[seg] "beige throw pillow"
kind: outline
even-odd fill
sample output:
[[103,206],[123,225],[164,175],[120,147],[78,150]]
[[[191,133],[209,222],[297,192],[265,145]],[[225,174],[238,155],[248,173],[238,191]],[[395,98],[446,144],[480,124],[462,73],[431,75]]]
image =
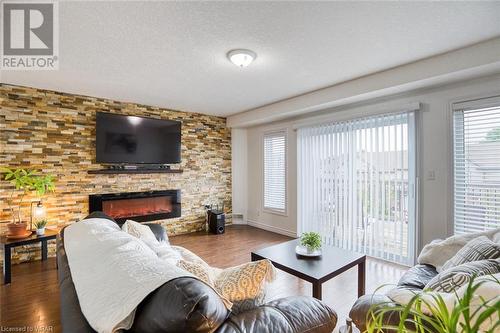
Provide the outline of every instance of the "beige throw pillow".
[[158,241],[156,237],[152,231],[147,225],[136,222],[132,220],[127,220],[122,226],[122,231],[126,232],[131,235],[141,240],[150,248],[156,253],[159,258],[176,266],[181,257],[178,251],[173,248],[167,241]]
[[212,273],[210,268],[200,263],[187,261],[182,259],[178,262],[177,266],[191,273],[198,278],[210,286],[214,287],[215,283],[214,282],[214,277]]
[[153,232],[151,230],[147,225],[144,225],[132,220],[126,220],[126,221],[122,226],[122,230],[127,233],[146,242],[149,242],[158,243],[158,241],[155,236]]
[[275,269],[271,262],[267,259],[258,261],[246,263],[238,266],[222,270],[215,279],[215,289],[225,298],[231,301],[233,304],[232,312],[238,313],[258,307],[264,303],[265,293],[265,289],[267,282],[271,282],[275,277]]
[[232,313],[238,313],[255,308],[264,303],[266,284],[275,279],[275,268],[269,260],[263,260],[247,263],[237,266],[225,269],[210,267],[207,263],[190,251],[181,247],[174,247],[180,252],[183,259],[178,262],[177,266],[189,272],[214,289],[221,297],[225,301],[230,301],[232,304]]

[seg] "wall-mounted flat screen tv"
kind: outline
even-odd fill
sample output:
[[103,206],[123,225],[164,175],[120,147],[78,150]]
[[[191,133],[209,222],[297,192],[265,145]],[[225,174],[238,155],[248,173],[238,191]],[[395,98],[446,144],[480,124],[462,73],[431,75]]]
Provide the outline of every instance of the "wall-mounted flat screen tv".
[[97,112],[96,117],[96,162],[110,164],[166,164],[179,163],[181,160],[181,122],[177,121],[148,118],[107,113],[101,112]]

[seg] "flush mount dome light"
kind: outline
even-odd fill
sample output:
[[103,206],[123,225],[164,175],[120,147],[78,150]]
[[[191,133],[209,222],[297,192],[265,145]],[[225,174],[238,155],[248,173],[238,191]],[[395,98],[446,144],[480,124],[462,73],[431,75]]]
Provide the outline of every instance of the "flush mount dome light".
[[256,53],[250,50],[244,49],[236,49],[228,52],[227,55],[228,59],[234,64],[239,67],[246,67],[252,63],[255,59],[257,57]]

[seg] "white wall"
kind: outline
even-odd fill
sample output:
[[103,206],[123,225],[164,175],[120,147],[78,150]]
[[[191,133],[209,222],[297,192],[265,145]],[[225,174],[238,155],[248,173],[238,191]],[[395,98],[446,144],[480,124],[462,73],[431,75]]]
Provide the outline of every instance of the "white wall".
[[[316,118],[322,121],[326,118],[334,120],[365,116],[385,109],[392,110],[396,107],[412,102],[422,102],[419,143],[420,147],[420,219],[421,237],[420,244],[428,243],[433,239],[446,236],[452,233],[452,145],[452,136],[450,103],[454,101],[500,94],[500,74],[488,77],[432,89],[423,89],[402,95],[394,96],[321,112],[321,115],[293,119],[240,130],[247,131],[247,165],[246,174],[247,208],[247,222],[252,225],[286,234],[295,234],[297,229],[297,216],[296,133],[293,128],[298,125],[311,122]],[[263,182],[262,161],[262,134],[272,129],[288,129],[288,146],[287,150],[288,166],[288,217],[262,212],[262,186]],[[232,175],[244,177],[244,166],[235,162]],[[245,181],[233,179],[234,193],[246,190],[235,185]],[[430,180],[425,177],[431,171],[435,171],[435,180]],[[233,151],[239,148],[233,145]]]
[[328,108],[355,103],[392,94],[400,94],[427,87],[452,83],[481,77],[500,72],[500,37],[463,48],[413,62],[337,84],[324,88],[279,101],[254,109],[229,116],[227,120],[228,127],[245,127],[262,125],[274,121],[280,121],[292,117],[313,113]]
[[[243,215],[243,219],[246,219],[247,215],[248,195],[247,181],[248,177],[247,148],[247,131],[244,129],[231,129],[232,147],[232,209],[233,215]],[[238,223],[239,220],[235,219],[234,218],[233,223]]]

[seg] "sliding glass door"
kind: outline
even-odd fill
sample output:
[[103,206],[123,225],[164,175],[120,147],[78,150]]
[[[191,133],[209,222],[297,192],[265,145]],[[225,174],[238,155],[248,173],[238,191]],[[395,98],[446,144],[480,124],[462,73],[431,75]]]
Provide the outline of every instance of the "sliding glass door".
[[412,264],[414,259],[415,239],[416,232],[415,221],[416,204],[415,183],[416,178],[415,117],[413,111],[403,113],[385,115],[298,129],[298,186],[299,232],[314,231],[319,232],[326,243],[347,249],[361,252],[377,257],[404,264]]

